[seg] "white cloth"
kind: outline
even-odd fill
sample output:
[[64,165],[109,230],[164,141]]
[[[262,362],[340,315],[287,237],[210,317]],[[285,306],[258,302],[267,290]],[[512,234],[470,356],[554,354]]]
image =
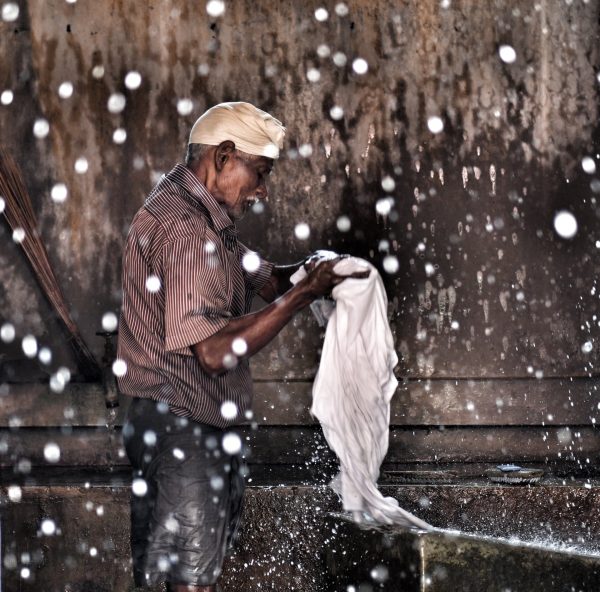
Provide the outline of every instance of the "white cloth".
[[269,114],[246,102],[229,102],[216,105],[208,110],[197,120],[192,128],[189,139],[189,143],[197,143],[209,145],[217,145],[227,140],[233,141],[238,150],[251,154],[277,159],[282,148],[286,129],[281,122]]
[[[387,317],[387,299],[383,283],[376,269],[367,261],[351,257],[339,260],[334,269],[339,275],[347,275],[359,271],[370,270],[369,279],[346,279],[333,289],[332,295],[336,303],[328,322],[319,369],[313,387],[313,401],[311,411],[320,421],[327,441],[340,460],[340,472],[333,480],[330,486],[341,496],[344,509],[352,512],[355,520],[371,519],[384,524],[393,524],[429,529],[429,525],[398,506],[396,499],[383,496],[377,488],[380,466],[388,450],[390,411],[390,402],[398,384],[392,370],[398,361]],[[296,282],[306,275],[305,271],[295,277]]]

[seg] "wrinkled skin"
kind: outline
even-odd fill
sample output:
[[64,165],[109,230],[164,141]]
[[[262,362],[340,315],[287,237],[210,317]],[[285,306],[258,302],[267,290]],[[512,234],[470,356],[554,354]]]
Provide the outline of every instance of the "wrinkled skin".
[[234,142],[226,141],[211,149],[195,172],[196,175],[220,204],[224,207],[232,220],[240,220],[255,201],[268,200],[268,189],[266,185],[266,181],[273,167],[273,159],[262,156],[250,155],[235,149]]

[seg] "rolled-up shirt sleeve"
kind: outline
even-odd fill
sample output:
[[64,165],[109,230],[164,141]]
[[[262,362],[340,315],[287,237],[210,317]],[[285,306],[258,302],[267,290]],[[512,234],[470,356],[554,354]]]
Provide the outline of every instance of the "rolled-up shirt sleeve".
[[212,243],[205,240],[203,236],[194,235],[180,238],[166,245],[163,252],[165,304],[165,350],[191,354],[190,346],[206,339],[226,326],[231,318],[231,312],[227,310],[227,297],[225,272]]
[[[272,275],[274,264],[262,258],[258,254],[247,247],[242,243],[238,241],[241,261],[246,289],[254,294],[259,292]],[[248,257],[245,261],[244,257]]]

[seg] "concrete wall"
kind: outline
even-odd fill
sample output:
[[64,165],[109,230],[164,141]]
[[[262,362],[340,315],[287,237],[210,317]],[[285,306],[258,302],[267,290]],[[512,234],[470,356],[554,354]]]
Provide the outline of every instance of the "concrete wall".
[[[598,359],[595,287],[600,179],[581,170],[582,157],[596,158],[598,97],[598,2],[500,1],[348,2],[348,15],[339,16],[332,1],[326,22],[315,19],[316,2],[228,2],[223,17],[208,17],[204,2],[169,2],[21,0],[17,20],[0,23],[0,87],[14,91],[13,103],[0,106],[1,141],[22,165],[49,256],[84,338],[100,358],[103,341],[95,335],[104,313],[120,307],[120,253],[131,218],[160,174],[181,159],[190,125],[204,109],[219,101],[244,99],[255,103],[282,119],[289,129],[286,149],[272,176],[272,199],[263,214],[250,213],[239,229],[245,242],[276,261],[290,262],[318,247],[329,247],[366,256],[380,268],[388,289],[391,321],[401,359],[399,371],[413,392],[404,412],[415,425],[464,424],[517,423],[527,409],[537,413],[535,424],[572,422],[565,414],[573,403],[583,406],[575,423],[589,424],[596,411],[594,374]],[[2,346],[2,381],[42,381],[62,363],[76,369],[63,335],[6,225],[2,223],[0,321],[14,323],[18,339]],[[300,315],[254,362],[255,377],[261,381],[311,380],[318,363],[320,332],[308,314]],[[28,332],[53,349],[55,359],[49,369],[23,357],[19,340]],[[572,241],[559,238],[553,230],[554,213],[566,207],[576,215],[580,230]],[[109,113],[106,102],[113,93],[123,93],[127,104],[120,114]],[[51,187],[60,181],[68,186],[68,199],[59,205],[50,199]],[[33,123],[42,117],[51,124],[47,138],[34,137]],[[387,194],[394,204],[388,217],[378,215],[374,205]],[[127,89],[123,78],[134,69],[143,77],[139,89]],[[505,64],[498,55],[503,43],[515,48],[516,61]],[[310,239],[301,241],[293,234],[298,221],[310,224]],[[427,127],[429,117],[440,116],[444,130],[434,135]],[[356,58],[366,59],[369,72],[358,75],[351,66]],[[64,81],[74,85],[71,98],[61,99],[57,90]],[[73,163],[80,157],[88,158],[88,172],[76,174]],[[126,142],[116,145],[112,134],[118,127],[127,130]],[[384,271],[385,257],[397,258],[398,271]],[[179,100],[192,100],[190,114],[178,114]],[[351,229],[342,233],[337,223],[341,215],[349,217]],[[528,405],[527,392],[538,391],[537,406]],[[306,72],[317,68],[321,79],[310,83]],[[341,120],[330,117],[333,106],[344,109]],[[384,191],[382,179],[392,177],[395,188]],[[591,340],[591,353],[581,350]]]

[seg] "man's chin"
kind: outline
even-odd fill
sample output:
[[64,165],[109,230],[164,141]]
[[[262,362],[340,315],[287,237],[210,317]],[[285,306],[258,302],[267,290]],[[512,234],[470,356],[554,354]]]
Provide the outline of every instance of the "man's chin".
[[243,219],[245,216],[249,208],[245,208],[245,209],[238,210],[234,210],[234,211],[230,213],[230,217],[235,221],[239,221]]

